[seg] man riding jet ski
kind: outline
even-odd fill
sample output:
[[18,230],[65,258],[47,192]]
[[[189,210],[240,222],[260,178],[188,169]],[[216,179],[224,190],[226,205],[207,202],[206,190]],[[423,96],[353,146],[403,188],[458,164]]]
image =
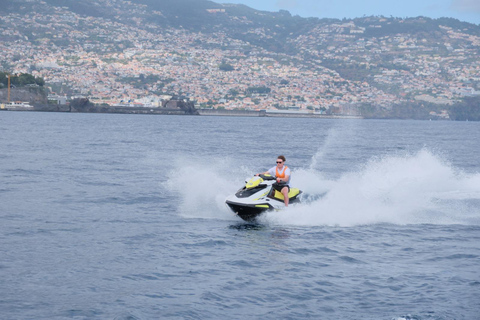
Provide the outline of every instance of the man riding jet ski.
[[298,189],[289,187],[287,183],[290,181],[290,170],[284,165],[285,157],[279,156],[277,160],[277,166],[261,174],[258,174],[252,178],[247,178],[246,185],[235,194],[226,199],[226,203],[231,210],[244,220],[249,221],[253,220],[259,215],[265,211],[270,210],[279,210],[285,208],[290,203],[299,201],[298,196],[303,192]]

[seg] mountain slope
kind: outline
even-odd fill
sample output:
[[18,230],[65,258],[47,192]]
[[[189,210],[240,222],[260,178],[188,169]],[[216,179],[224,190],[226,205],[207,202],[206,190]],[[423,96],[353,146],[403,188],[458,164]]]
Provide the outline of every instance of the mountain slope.
[[107,99],[131,96],[171,94],[183,95],[210,105],[262,107],[334,108],[354,110],[365,104],[389,109],[393,105],[417,103],[447,105],[480,91],[480,26],[449,19],[365,17],[347,20],[303,18],[284,12],[261,12],[242,5],[222,4],[205,0],[141,0],[123,1],[101,0],[0,0],[0,49],[4,53],[0,60],[4,70],[33,73],[66,90]]

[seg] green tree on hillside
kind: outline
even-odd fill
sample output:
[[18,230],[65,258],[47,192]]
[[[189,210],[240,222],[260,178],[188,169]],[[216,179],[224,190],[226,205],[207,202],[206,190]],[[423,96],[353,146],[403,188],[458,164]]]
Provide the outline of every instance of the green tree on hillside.
[[480,96],[474,97],[468,97],[464,99],[461,103],[453,105],[449,111],[449,115],[452,120],[463,121],[480,121]]
[[[29,74],[23,74],[17,75],[11,74],[10,77],[10,84],[13,86],[19,87],[23,87],[29,85],[33,85],[44,86],[45,82],[43,78],[39,77],[35,78],[33,75]],[[4,72],[0,72],[0,87],[4,87],[4,88],[8,86],[8,75],[9,73]]]
[[267,94],[271,92],[271,89],[267,87],[263,86],[259,86],[261,87],[248,87],[246,91],[247,91],[247,94],[251,94],[255,93],[260,94]]
[[222,63],[219,65],[219,69],[223,71],[233,71],[234,69],[235,68],[231,65],[227,63]]

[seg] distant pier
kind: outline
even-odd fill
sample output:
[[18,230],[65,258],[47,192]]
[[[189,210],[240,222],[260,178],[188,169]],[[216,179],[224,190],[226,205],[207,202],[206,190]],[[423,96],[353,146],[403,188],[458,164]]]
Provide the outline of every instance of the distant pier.
[[33,106],[26,103],[4,103],[0,105],[0,110],[19,111],[57,112],[92,113],[132,114],[177,115],[223,116],[244,117],[280,117],[303,118],[343,119],[364,119],[360,116],[348,115],[332,115],[293,111],[287,111],[245,110],[200,109],[196,109],[192,108],[188,109],[174,106],[168,107],[141,107],[119,106],[99,106],[86,110],[77,110],[68,105],[37,105]]
[[360,116],[350,115],[332,115],[304,112],[300,112],[292,111],[288,112],[282,111],[271,111],[261,110],[257,111],[253,110],[230,110],[208,109],[197,109],[199,115],[204,116],[231,116],[254,117],[284,117],[307,118],[313,118],[336,119],[364,119]]

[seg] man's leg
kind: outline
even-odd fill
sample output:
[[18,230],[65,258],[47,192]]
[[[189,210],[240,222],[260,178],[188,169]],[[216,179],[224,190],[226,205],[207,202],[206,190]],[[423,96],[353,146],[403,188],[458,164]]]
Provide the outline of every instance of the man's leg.
[[288,191],[288,187],[283,187],[281,191],[284,196],[284,200],[285,206],[289,207],[288,206],[289,202]]

